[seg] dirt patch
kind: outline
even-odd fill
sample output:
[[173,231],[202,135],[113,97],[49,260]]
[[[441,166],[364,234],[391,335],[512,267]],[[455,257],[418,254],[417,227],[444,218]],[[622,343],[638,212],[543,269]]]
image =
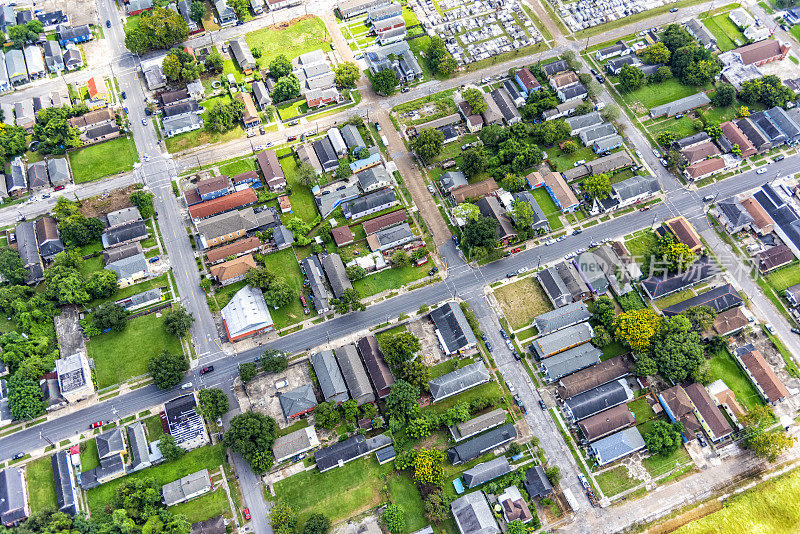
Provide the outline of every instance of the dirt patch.
[[512,329],[516,330],[527,327],[535,317],[553,309],[538,281],[532,275],[518,281],[504,285],[494,290],[494,294],[502,310]]
[[651,527],[647,530],[647,534],[668,534],[675,531],[681,527],[722,509],[723,507],[722,503],[716,499],[712,499],[703,504],[677,516],[669,519],[658,525]]
[[68,14],[71,25],[74,26],[85,24],[98,24],[98,18],[97,3],[93,0],[38,0],[35,4],[35,9],[40,9],[46,12],[61,10]]
[[[274,24],[268,27],[269,30],[278,31],[287,29],[296,24],[304,20],[317,18],[317,16],[309,14],[297,17],[290,20]],[[330,35],[326,35],[323,39],[327,42],[330,42]],[[326,26],[326,34],[328,33]]]
[[312,383],[309,364],[308,360],[290,364],[288,369],[282,373],[273,374],[261,373],[253,380],[246,384],[245,389],[253,410],[274,418],[282,428],[288,426],[295,421],[286,421],[278,397],[280,393],[284,393],[305,384]]
[[81,201],[80,212],[87,217],[99,217],[120,209],[133,206],[129,199],[131,193],[138,189],[132,185],[127,187],[111,191],[98,196],[85,199]]

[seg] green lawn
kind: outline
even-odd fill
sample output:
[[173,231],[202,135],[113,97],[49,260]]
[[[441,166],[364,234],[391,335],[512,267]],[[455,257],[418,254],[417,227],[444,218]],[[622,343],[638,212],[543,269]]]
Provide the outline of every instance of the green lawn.
[[219,166],[219,170],[222,175],[233,176],[256,170],[256,160],[250,156],[245,158]]
[[35,460],[27,464],[26,469],[26,477],[30,507],[32,512],[34,513],[51,508],[55,509],[57,506],[54,478],[50,456],[45,457]]
[[423,411],[434,411],[440,414],[459,402],[470,402],[474,399],[480,397],[498,397],[502,394],[502,390],[497,382],[493,381],[473,388],[461,393],[444,399],[436,403],[423,408]]
[[636,425],[649,420],[654,417],[655,413],[648,403],[646,397],[642,397],[630,402],[627,405],[630,411],[634,413]]
[[100,255],[84,260],[79,269],[80,272],[85,276],[89,275],[90,273],[104,269],[104,263],[102,255]]
[[751,383],[738,365],[729,351],[723,350],[716,353],[713,357],[709,359],[709,379],[712,381],[722,379],[735,395],[738,401],[745,410],[751,410],[752,408],[763,404],[763,401]]
[[678,449],[668,456],[654,455],[644,459],[642,462],[647,471],[654,477],[665,474],[679,465],[685,465],[691,462],[691,458],[682,445]]
[[160,415],[156,414],[156,415],[151,416],[144,420],[144,423],[146,427],[148,439],[149,441],[153,441],[159,438],[163,433],[163,427],[161,421]]
[[292,103],[281,104],[276,107],[281,120],[286,121],[306,113],[309,111],[306,101],[302,99]]
[[555,204],[547,191],[543,186],[530,191],[537,203],[545,215],[552,231],[562,228],[563,224],[559,217],[561,212]]
[[407,472],[396,472],[388,478],[387,483],[391,501],[401,507],[405,516],[405,533],[411,533],[421,529],[428,525],[429,521],[424,517],[424,506],[419,492]]
[[532,275],[494,289],[494,295],[511,327],[514,331],[526,327],[532,322],[534,318],[548,311],[552,310],[552,306],[540,284]]
[[398,289],[406,285],[427,275],[431,267],[430,262],[421,266],[394,267],[369,275],[362,279],[353,282],[354,289],[358,291],[361,297],[371,296],[390,289]]
[[800,283],[800,263],[795,263],[791,265],[777,270],[767,275],[767,280],[772,287],[777,291],[780,292],[790,286]]
[[721,52],[728,51],[738,47],[733,39],[739,39],[740,43],[746,42],[746,40],[729,18],[727,13],[726,13],[707,18],[702,21],[705,26],[714,36],[717,40],[717,45]]
[[554,163],[557,172],[562,172],[573,167],[575,162],[582,160],[590,161],[596,159],[597,156],[591,147],[581,147],[581,142],[578,137],[573,140],[580,148],[572,154],[565,153],[556,147],[552,149],[548,150],[548,152],[552,151],[557,153],[557,155],[550,158],[550,161]]
[[629,92],[625,92],[619,89],[623,99],[630,103],[638,102],[648,109],[677,100],[681,98],[695,94],[703,89],[685,85],[680,83],[677,79],[670,79],[658,84],[648,84],[635,91]]
[[406,6],[404,6],[402,11],[402,15],[405,22],[406,27],[410,27],[418,25],[419,21],[417,17],[413,11]]
[[619,355],[628,353],[630,350],[619,342],[617,341],[613,341],[602,348],[602,352],[601,361],[607,360]]
[[644,231],[643,233],[631,239],[625,241],[625,244],[632,258],[641,266],[649,264],[649,262],[645,260],[656,243],[656,238],[654,233],[649,231]]
[[304,53],[318,49],[330,51],[330,37],[323,21],[319,18],[315,17],[302,20],[286,28],[278,29],[266,28],[245,34],[245,39],[250,48],[260,48],[262,55],[259,61],[266,68],[271,60],[280,54],[284,54],[291,59]]
[[691,288],[668,295],[660,299],[656,299],[653,303],[657,308],[662,310],[665,308],[681,302],[695,296],[695,291]]
[[172,513],[185,515],[191,522],[198,522],[207,520],[220,515],[230,519],[232,516],[229,502],[224,488],[215,486],[214,490],[201,496],[184,503],[178,504],[169,508]]
[[124,136],[115,139],[69,152],[69,161],[75,183],[83,183],[97,180],[106,176],[132,170],[134,164],[140,160],[133,139]]
[[[204,128],[197,130],[181,134],[165,139],[165,145],[168,151],[172,153],[207,144],[221,143],[244,137],[244,130],[239,123],[234,128],[224,133],[210,132]],[[232,97],[226,93],[224,94],[210,98],[202,102],[205,111],[203,117],[207,121],[214,105],[219,102],[224,103],[232,102]]]
[[642,483],[640,480],[630,478],[626,467],[621,465],[595,476],[596,481],[605,495],[611,497],[636,486]]
[[212,306],[212,311],[218,311],[225,307],[233,297],[235,293],[241,289],[246,285],[246,281],[240,281],[228,285],[215,288],[213,300],[216,306]]
[[308,188],[299,183],[297,172],[298,162],[293,156],[281,158],[279,161],[284,172],[288,187],[291,191],[290,200],[292,207],[292,213],[287,215],[291,218],[297,216],[307,222],[311,222],[315,220],[317,216],[317,208],[313,196]]
[[92,308],[100,305],[106,302],[119,300],[152,289],[161,287],[163,291],[168,291],[168,274],[166,273],[159,276],[118,290],[115,294],[110,297],[91,301],[85,307]]
[[[162,485],[203,469],[214,470],[224,462],[224,450],[221,444],[202,447],[188,452],[180,459],[172,462],[167,462],[114,480],[92,489],[87,492],[89,507],[92,515],[101,515],[105,513],[106,505],[112,504],[117,487],[127,480],[138,479],[153,477],[158,483]],[[190,517],[190,521],[194,521],[194,518]]]
[[165,332],[163,325],[163,317],[156,317],[156,313],[130,320],[126,329],[121,333],[109,332],[91,338],[87,344],[89,356],[95,360],[98,387],[101,388],[120,383],[130,378],[147,373],[147,363],[149,359],[164,350],[174,354],[182,353],[179,339]]
[[430,378],[434,379],[475,362],[474,358],[452,358],[441,363],[429,367],[430,371]]
[[395,471],[392,462],[380,466],[371,454],[342,466],[319,474],[318,470],[304,471],[276,483],[274,489],[277,501],[289,504],[297,515],[301,526],[312,513],[323,513],[335,523],[366,511],[378,505],[382,500],[380,492],[382,487],[386,484],[386,477]]
[[94,438],[80,444],[81,451],[80,455],[81,471],[87,471],[99,466],[99,459],[98,450],[96,444],[96,439]]
[[674,532],[677,534],[712,534],[729,532],[775,534],[795,532],[800,521],[800,507],[796,506],[800,498],[800,470],[796,469],[788,474],[771,481],[759,485],[754,488],[726,500],[722,509],[686,525]]
[[[295,289],[297,296],[303,289],[303,278],[298,261],[294,255],[292,248],[285,249],[265,256],[265,267],[270,271],[280,276],[285,278],[288,284]],[[288,304],[276,310],[270,308],[270,313],[277,329],[299,322],[309,317],[304,315],[302,305],[298,297],[294,299]]]

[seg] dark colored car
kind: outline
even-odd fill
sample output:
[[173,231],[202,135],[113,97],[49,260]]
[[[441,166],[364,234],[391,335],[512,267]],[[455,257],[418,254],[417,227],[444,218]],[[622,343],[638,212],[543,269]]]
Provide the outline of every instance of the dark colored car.
[[575,229],[572,233],[572,235],[578,235],[583,231],[580,229]]
[[25,455],[25,453],[21,451],[13,455],[11,459],[13,460],[17,460],[23,458]]
[[203,375],[214,371],[214,366],[212,365],[205,367],[200,370],[200,374]]
[[109,28],[111,27],[111,24],[110,20],[106,20],[106,27]]
[[783,155],[777,155],[773,160],[774,162],[778,162],[783,160],[786,157]]
[[148,260],[149,263],[153,263],[157,262],[160,258],[159,256],[154,256]]
[[605,79],[603,75],[597,75],[596,78],[599,83],[604,83]]
[[546,405],[543,400],[540,399],[538,402],[539,402],[539,405],[542,411],[546,411],[547,409]]
[[485,343],[486,347],[489,352],[493,352],[493,349],[490,343],[491,342],[486,341]]
[[800,335],[800,329],[795,327],[791,328],[791,330],[792,332],[797,334]]
[[122,99],[126,99],[126,92],[124,91],[122,91],[121,94]]

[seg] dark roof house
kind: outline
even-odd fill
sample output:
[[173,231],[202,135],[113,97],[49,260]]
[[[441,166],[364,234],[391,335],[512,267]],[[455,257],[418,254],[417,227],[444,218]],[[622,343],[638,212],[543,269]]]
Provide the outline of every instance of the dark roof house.
[[337,364],[333,351],[329,350],[324,350],[320,352],[312,355],[310,359],[321,390],[326,401],[338,404],[349,399],[347,387],[341,372]]

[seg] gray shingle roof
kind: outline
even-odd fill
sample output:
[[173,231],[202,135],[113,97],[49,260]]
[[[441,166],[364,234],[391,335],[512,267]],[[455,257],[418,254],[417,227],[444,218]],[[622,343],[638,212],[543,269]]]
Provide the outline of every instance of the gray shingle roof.
[[499,425],[505,422],[507,418],[507,414],[505,410],[499,408],[485,413],[471,419],[458,424],[450,428],[451,433],[455,441],[461,441],[489,429]]
[[345,290],[353,288],[352,284],[346,274],[346,270],[341,258],[338,254],[327,254],[320,257],[320,262],[333,292],[334,297],[339,298],[344,294]]
[[662,312],[665,316],[671,316],[676,315],[693,307],[700,306],[708,306],[718,313],[733,307],[741,305],[743,301],[738,292],[730,283],[714,288],[688,299],[675,304],[663,309]]
[[478,361],[429,381],[429,387],[432,395],[435,402],[456,394],[486,382],[490,381],[490,375],[488,370],[482,361]]
[[143,253],[139,253],[132,256],[114,262],[107,265],[106,268],[115,272],[120,280],[124,280],[130,278],[135,275],[142,272],[148,272],[148,262]]
[[587,321],[591,318],[591,314],[588,310],[586,306],[581,300],[550,311],[534,318],[533,325],[537,328],[539,335],[545,335],[579,323]]
[[657,178],[650,176],[634,176],[619,183],[617,183],[612,186],[613,191],[618,198],[622,202],[646,193],[657,193],[660,189],[659,183]]
[[551,356],[576,345],[587,342],[593,337],[593,329],[589,324],[584,322],[565,329],[561,330],[536,338],[531,345],[531,350],[540,358],[544,358]]
[[102,459],[123,452],[125,448],[121,429],[117,427],[97,436],[96,443],[99,457]]
[[599,363],[602,352],[590,343],[584,343],[543,360],[541,366],[547,381],[552,381],[595,364]]
[[655,107],[650,110],[650,114],[652,118],[664,116],[671,116],[676,114],[683,113],[696,108],[710,104],[710,100],[704,92],[699,93],[685,97],[669,103]]
[[455,500],[451,504],[451,509],[457,525],[461,534],[496,534],[500,532],[491,510],[483,493],[478,491],[464,495]]
[[531,499],[546,497],[552,493],[553,488],[546,476],[544,468],[538,465],[525,471],[526,478],[523,484]]
[[75,515],[78,511],[78,504],[77,491],[73,477],[73,470],[68,451],[64,450],[52,454],[51,459],[52,469],[54,477],[55,489],[58,510],[71,515]]
[[373,210],[381,206],[387,205],[397,201],[394,190],[390,188],[386,188],[342,203],[342,209],[345,216],[350,219],[356,219],[366,215],[369,210]]
[[447,454],[448,458],[453,465],[457,465],[466,463],[478,457],[495,448],[516,438],[517,434],[514,425],[509,423],[491,430],[457,445],[447,450]]
[[304,384],[296,388],[282,393],[278,395],[278,399],[285,417],[288,419],[295,416],[306,412],[312,409],[318,404],[311,384]]
[[438,331],[440,343],[444,343],[447,354],[451,354],[463,349],[477,344],[477,340],[463,312],[458,304],[452,301],[450,301],[431,311],[430,315]]
[[136,421],[127,427],[128,440],[132,454],[131,459],[131,469],[135,470],[147,467],[150,465],[148,444],[145,433],[144,426],[140,421]]
[[3,525],[10,526],[23,519],[28,515],[25,512],[26,497],[25,496],[25,487],[21,468],[9,467],[0,471],[0,521]]
[[552,304],[557,307],[563,306],[574,300],[571,293],[555,268],[551,266],[539,271],[536,276]]
[[369,335],[359,340],[357,344],[358,350],[365,364],[373,385],[378,394],[379,399],[389,395],[391,386],[394,382],[394,377],[386,361],[375,336]]
[[332,350],[325,350],[311,356],[311,360],[317,379],[326,401],[337,403],[343,402],[349,399],[346,384],[337,363]]
[[313,426],[309,426],[279,437],[275,441],[273,447],[273,452],[276,464],[291,457],[307,451],[319,445],[319,441],[315,430]]
[[596,442],[591,445],[591,449],[598,462],[599,465],[604,465],[632,453],[645,448],[645,443],[640,433],[636,427],[632,427],[611,435]]
[[572,397],[564,402],[564,408],[565,412],[571,421],[578,421],[629,400],[634,396],[623,378],[597,387]]
[[378,449],[391,445],[392,441],[388,436],[383,434],[367,439],[361,435],[357,435],[345,440],[319,450],[315,454],[315,459],[316,465],[320,472],[323,472],[356,459]]
[[471,468],[466,470],[462,473],[462,477],[467,488],[472,489],[491,480],[511,472],[511,468],[505,456],[501,456],[492,460],[478,464]]
[[449,192],[459,187],[467,185],[468,181],[463,172],[457,171],[449,171],[442,174],[439,179],[442,187],[445,191]]
[[335,350],[335,355],[351,397],[357,401],[359,405],[364,403],[373,402],[375,399],[365,368],[359,357],[356,347],[352,344],[348,344]]

